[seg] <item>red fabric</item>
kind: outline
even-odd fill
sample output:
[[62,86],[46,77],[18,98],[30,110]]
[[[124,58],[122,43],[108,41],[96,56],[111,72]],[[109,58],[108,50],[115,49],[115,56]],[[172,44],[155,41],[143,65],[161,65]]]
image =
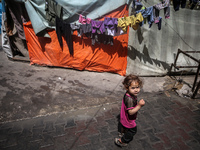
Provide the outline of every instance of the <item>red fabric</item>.
[[[31,64],[35,64],[51,66],[56,66],[61,67],[72,68],[80,70],[87,70],[101,72],[110,72],[117,73],[124,76],[126,73],[127,59],[128,33],[126,34],[114,37],[114,45],[112,46],[110,45],[98,44],[96,43],[93,47],[91,44],[91,39],[86,37],[82,38],[77,36],[77,31],[72,35],[73,41],[74,51],[74,55],[70,56],[67,44],[63,37],[63,50],[60,46],[57,37],[56,30],[51,30],[47,31],[51,38],[40,37],[36,36],[32,27],[31,22],[27,22],[29,23],[24,24],[24,30],[26,38]],[[120,7],[116,10],[103,17],[112,17],[119,18],[124,16],[128,11],[127,5],[125,5]],[[103,18],[100,19],[103,20]]]

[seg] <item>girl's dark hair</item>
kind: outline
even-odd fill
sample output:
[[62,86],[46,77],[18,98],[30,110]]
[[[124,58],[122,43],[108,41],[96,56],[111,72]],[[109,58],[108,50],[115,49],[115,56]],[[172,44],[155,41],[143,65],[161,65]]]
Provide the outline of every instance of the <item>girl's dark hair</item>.
[[138,76],[131,74],[127,76],[126,77],[122,83],[126,89],[128,89],[132,82],[133,81],[139,82],[138,83],[141,88],[143,86],[143,82],[142,81]]

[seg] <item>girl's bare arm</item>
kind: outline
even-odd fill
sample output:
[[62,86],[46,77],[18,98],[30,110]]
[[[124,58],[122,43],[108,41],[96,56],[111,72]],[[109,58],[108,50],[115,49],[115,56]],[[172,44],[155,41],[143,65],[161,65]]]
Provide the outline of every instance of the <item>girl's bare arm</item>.
[[137,112],[138,112],[141,107],[145,105],[145,101],[142,99],[138,102],[138,105],[132,109],[128,110],[129,115],[133,115]]

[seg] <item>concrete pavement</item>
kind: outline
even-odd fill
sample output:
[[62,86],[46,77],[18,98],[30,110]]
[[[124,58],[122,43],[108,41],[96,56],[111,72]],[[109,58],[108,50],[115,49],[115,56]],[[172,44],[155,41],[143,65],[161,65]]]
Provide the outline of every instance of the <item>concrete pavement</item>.
[[[121,83],[124,77],[110,73],[101,73],[58,68],[54,68],[35,66],[30,66],[29,63],[11,61],[7,59],[4,53],[0,50],[0,111],[1,115],[0,122],[0,149],[5,150],[77,150],[113,150],[121,149],[114,144],[114,138],[117,137],[117,130],[118,118],[121,102],[124,92],[124,90]],[[167,77],[143,77],[144,83],[144,87],[139,97],[146,101],[146,105],[139,111],[137,123],[138,127],[138,132],[135,136],[133,141],[125,149],[148,150],[161,150],[165,149],[186,150],[196,150],[200,149],[200,110],[199,95],[194,99],[181,97],[172,91],[172,87],[173,79]],[[183,78],[192,83],[194,77],[191,76]]]

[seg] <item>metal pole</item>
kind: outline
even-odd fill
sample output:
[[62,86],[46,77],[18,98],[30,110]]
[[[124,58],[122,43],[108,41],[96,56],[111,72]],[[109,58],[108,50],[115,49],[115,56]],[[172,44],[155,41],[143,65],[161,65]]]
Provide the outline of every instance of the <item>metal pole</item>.
[[200,87],[200,81],[199,81],[197,86],[191,98],[194,99]]
[[199,63],[197,71],[193,85],[192,91],[194,91],[194,90],[196,83],[197,80],[199,75],[200,65]]

